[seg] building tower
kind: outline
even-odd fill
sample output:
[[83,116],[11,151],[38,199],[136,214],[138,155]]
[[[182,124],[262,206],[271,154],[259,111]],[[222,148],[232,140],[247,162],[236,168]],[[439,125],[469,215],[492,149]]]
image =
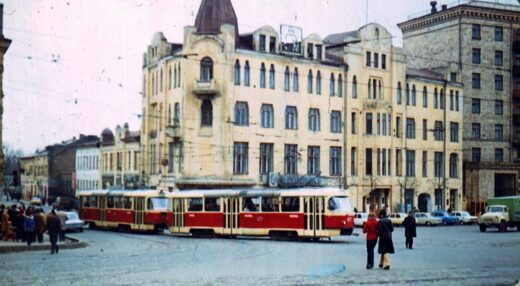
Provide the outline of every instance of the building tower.
[[[4,64],[3,66],[4,60],[4,55],[7,51],[11,43],[11,40],[6,38],[3,34],[3,7],[4,7],[2,3],[0,3],[0,145],[4,146],[3,145],[3,119],[2,121],[3,113],[3,96],[4,98],[3,89],[3,80]],[[3,175],[5,167],[5,163],[4,159],[3,148],[0,148],[0,185],[4,185],[4,179]]]

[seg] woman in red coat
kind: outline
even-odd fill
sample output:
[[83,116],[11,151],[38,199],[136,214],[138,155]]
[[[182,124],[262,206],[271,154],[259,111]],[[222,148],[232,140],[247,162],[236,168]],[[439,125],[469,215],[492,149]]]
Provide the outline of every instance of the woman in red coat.
[[374,262],[374,249],[377,243],[378,235],[377,228],[378,230],[378,222],[374,214],[370,213],[367,220],[363,226],[363,233],[366,233],[367,261],[366,269],[370,269],[373,268]]

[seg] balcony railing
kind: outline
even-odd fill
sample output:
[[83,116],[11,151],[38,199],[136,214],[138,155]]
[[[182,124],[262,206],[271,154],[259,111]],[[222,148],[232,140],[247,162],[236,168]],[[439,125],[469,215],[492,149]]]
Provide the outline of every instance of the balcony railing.
[[196,94],[203,95],[217,95],[218,91],[216,85],[215,79],[210,79],[212,80],[196,80],[194,84],[194,89],[193,89]]

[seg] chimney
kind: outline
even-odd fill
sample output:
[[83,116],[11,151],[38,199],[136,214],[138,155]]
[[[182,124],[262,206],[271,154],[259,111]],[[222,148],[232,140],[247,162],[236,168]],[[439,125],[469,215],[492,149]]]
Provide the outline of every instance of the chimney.
[[446,11],[447,9],[447,5],[445,4],[440,7],[442,7],[442,11]]
[[432,1],[430,2],[431,8],[431,14],[433,14],[437,12],[437,7],[436,9],[437,1]]

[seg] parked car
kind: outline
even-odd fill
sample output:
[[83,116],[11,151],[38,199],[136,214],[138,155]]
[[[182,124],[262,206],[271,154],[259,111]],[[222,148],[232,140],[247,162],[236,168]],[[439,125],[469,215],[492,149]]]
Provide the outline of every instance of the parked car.
[[478,222],[478,218],[475,216],[470,215],[467,211],[455,211],[451,213],[451,215],[456,217],[459,219],[459,223],[462,224],[475,224]]
[[38,197],[33,197],[30,201],[29,205],[33,207],[36,207],[37,208],[42,206],[42,203],[40,198]]
[[404,220],[407,216],[407,214],[405,213],[393,213],[389,215],[389,218],[394,226],[398,226],[402,225],[402,224]]
[[460,220],[456,217],[449,214],[448,212],[444,211],[435,211],[431,213],[433,217],[441,218],[444,225],[450,225],[457,224],[459,221]]
[[354,219],[354,225],[362,227],[367,220],[368,218],[368,213],[356,213]]
[[78,231],[83,232],[83,228],[85,224],[84,221],[79,218],[77,213],[75,212],[66,212],[67,216],[67,218],[65,222],[65,230],[68,231]]
[[442,223],[442,219],[437,217],[433,217],[430,213],[424,213],[418,212],[414,214],[416,221],[417,225],[423,225],[430,226],[441,225]]

